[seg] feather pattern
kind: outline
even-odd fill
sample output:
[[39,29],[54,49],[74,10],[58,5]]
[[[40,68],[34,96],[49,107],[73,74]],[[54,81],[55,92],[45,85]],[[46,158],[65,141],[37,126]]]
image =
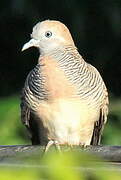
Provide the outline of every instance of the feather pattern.
[[[92,139],[91,143],[96,145],[100,143],[100,139],[102,132],[103,127],[106,121],[108,112],[108,96],[106,88],[104,83],[98,71],[92,66],[84,61],[82,57],[79,54],[75,47],[70,46],[63,49],[62,48],[54,51],[51,53],[47,55],[50,56],[56,60],[60,68],[64,71],[65,75],[69,82],[75,86],[77,90],[77,94],[75,96],[79,97],[80,100],[85,101],[86,104],[87,102],[87,108],[90,107],[94,109],[98,107],[100,112],[99,119],[95,122]],[[44,83],[45,85],[46,78],[42,76],[41,69],[44,65],[40,62],[42,61],[40,59],[39,62],[37,66],[30,72],[26,80],[24,90],[23,88],[23,93],[22,97],[24,97],[24,101],[22,98],[22,103],[24,102],[25,106],[29,107],[30,111],[35,111],[36,113],[36,110],[41,102],[42,100],[46,101],[49,97],[49,93],[45,88]],[[29,119],[27,111],[21,110],[23,115],[26,111],[26,116],[23,116],[24,121],[27,126],[29,125]]]

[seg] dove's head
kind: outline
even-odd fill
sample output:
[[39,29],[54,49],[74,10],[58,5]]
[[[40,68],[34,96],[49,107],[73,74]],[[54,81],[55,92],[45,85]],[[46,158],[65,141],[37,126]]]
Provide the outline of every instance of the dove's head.
[[74,46],[74,43],[71,35],[67,27],[62,23],[58,21],[48,20],[37,23],[34,27],[31,36],[31,40],[25,44],[24,45],[22,49],[22,51],[31,47],[35,47],[39,48],[39,49],[42,54],[46,54],[46,53],[50,52],[55,49],[62,46],[66,46],[70,45]]

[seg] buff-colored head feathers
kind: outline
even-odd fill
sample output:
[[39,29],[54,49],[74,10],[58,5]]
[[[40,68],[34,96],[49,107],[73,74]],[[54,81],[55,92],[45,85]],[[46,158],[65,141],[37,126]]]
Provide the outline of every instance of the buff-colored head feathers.
[[54,49],[59,47],[64,46],[70,45],[74,46],[74,43],[71,35],[67,27],[62,23],[58,21],[48,20],[37,23],[34,27],[31,36],[32,39],[23,46],[22,51],[29,48],[34,46],[35,47],[39,48],[40,52],[44,53],[45,54]]

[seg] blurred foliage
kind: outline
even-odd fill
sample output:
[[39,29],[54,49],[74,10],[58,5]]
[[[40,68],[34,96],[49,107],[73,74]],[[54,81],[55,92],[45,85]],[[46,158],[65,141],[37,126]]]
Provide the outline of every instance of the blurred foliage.
[[15,96],[10,96],[12,97],[2,98],[0,100],[0,134],[1,132],[0,141],[0,145],[7,145],[18,144],[26,144],[24,143],[30,144],[27,141],[26,134],[25,136],[24,130],[26,130],[22,124],[20,118],[20,102],[19,97]]
[[121,176],[121,172],[116,170],[112,165],[109,165],[103,162],[99,159],[94,156],[91,155],[91,156],[84,153],[72,153],[67,152],[62,154],[60,154],[53,152],[49,152],[41,159],[37,158],[36,162],[34,158],[32,163],[26,161],[25,160],[26,164],[8,164],[9,166],[8,168],[7,165],[1,165],[0,170],[0,179],[3,180],[32,180],[115,180],[120,180]]
[[111,98],[110,101],[109,110],[109,114],[107,124],[106,124],[103,136],[103,142],[104,144],[113,145],[121,145],[121,137],[120,139],[121,135],[121,99],[117,98]]

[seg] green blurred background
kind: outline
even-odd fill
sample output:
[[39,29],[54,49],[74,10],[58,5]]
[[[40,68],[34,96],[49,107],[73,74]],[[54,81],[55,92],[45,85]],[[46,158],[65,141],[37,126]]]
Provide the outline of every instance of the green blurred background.
[[60,20],[68,26],[72,34],[79,51],[86,61],[95,66],[101,74],[107,86],[110,96],[110,108],[108,122],[105,128],[102,143],[112,145],[121,145],[121,73],[121,0],[103,0],[99,1],[95,0],[63,0],[59,1],[55,0],[49,0],[43,1],[38,0],[34,1],[30,0],[1,0],[0,11],[0,83],[0,135],[0,145],[17,144],[29,144],[31,143],[26,132],[25,127],[21,124],[20,117],[20,93],[27,75],[30,70],[34,67],[37,62],[38,56],[39,55],[37,49],[33,48],[21,53],[21,49],[24,43],[29,40],[32,27],[39,21],[49,19]]

